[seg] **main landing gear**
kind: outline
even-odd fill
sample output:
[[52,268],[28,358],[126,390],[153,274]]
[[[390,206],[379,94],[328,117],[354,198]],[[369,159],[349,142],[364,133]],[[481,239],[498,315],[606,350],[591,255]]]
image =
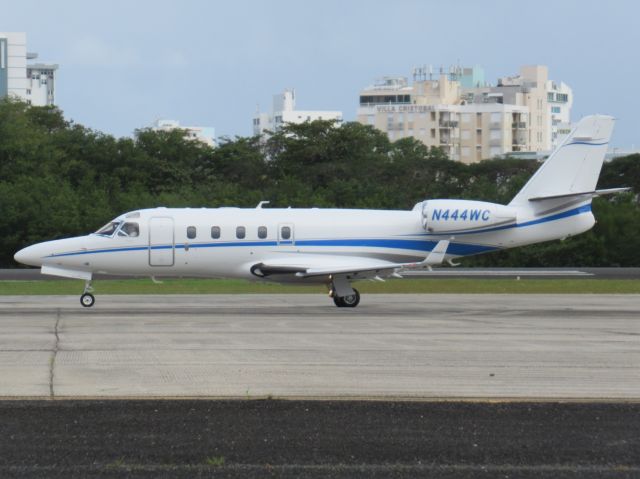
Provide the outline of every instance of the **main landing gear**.
[[80,302],[83,307],[92,307],[95,302],[95,298],[92,293],[93,289],[90,281],[86,281],[84,291],[80,298]]
[[360,300],[360,294],[357,289],[353,289],[354,294],[349,295],[340,297],[334,294],[332,299],[337,307],[355,307],[359,304]]
[[350,283],[347,277],[343,275],[332,276],[329,277],[331,282],[329,286],[330,290],[330,297],[332,297],[334,302],[337,307],[348,307],[352,308],[357,306],[360,301],[360,294],[356,289],[352,288]]

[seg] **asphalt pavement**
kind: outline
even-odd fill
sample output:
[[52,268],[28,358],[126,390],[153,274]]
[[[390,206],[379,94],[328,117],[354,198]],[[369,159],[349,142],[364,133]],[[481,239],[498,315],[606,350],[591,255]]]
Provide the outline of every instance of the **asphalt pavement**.
[[510,403],[345,401],[280,401],[276,400],[198,401],[171,401],[0,401],[0,476],[4,478],[25,477],[52,478],[91,477],[174,478],[213,477],[232,478],[418,478],[640,478],[640,403]]

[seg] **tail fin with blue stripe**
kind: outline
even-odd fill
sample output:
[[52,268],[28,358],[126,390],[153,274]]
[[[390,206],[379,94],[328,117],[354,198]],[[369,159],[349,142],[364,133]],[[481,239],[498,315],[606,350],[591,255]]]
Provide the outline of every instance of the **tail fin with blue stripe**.
[[595,189],[604,160],[614,125],[614,117],[602,115],[592,115],[582,118],[576,127],[554,151],[514,198],[508,206],[526,206],[533,202],[549,199],[556,199],[564,197],[578,197],[583,196],[588,199],[599,194]]

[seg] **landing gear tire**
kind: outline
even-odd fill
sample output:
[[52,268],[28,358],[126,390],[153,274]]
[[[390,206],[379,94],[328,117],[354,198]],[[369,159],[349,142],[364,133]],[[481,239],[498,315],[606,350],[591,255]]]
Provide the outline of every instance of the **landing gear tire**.
[[80,298],[80,302],[83,307],[91,307],[94,305],[95,301],[95,297],[90,293],[84,293]]
[[334,302],[337,307],[351,307],[351,308],[355,307],[359,304],[360,300],[360,293],[354,288],[354,294],[342,297],[334,296],[333,297]]

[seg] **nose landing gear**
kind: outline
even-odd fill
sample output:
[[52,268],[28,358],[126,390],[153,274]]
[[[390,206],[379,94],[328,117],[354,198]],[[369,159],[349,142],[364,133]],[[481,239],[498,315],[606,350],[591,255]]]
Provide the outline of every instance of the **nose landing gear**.
[[86,281],[84,291],[80,298],[80,302],[83,307],[92,307],[95,302],[95,298],[92,293],[93,289],[90,281]]

